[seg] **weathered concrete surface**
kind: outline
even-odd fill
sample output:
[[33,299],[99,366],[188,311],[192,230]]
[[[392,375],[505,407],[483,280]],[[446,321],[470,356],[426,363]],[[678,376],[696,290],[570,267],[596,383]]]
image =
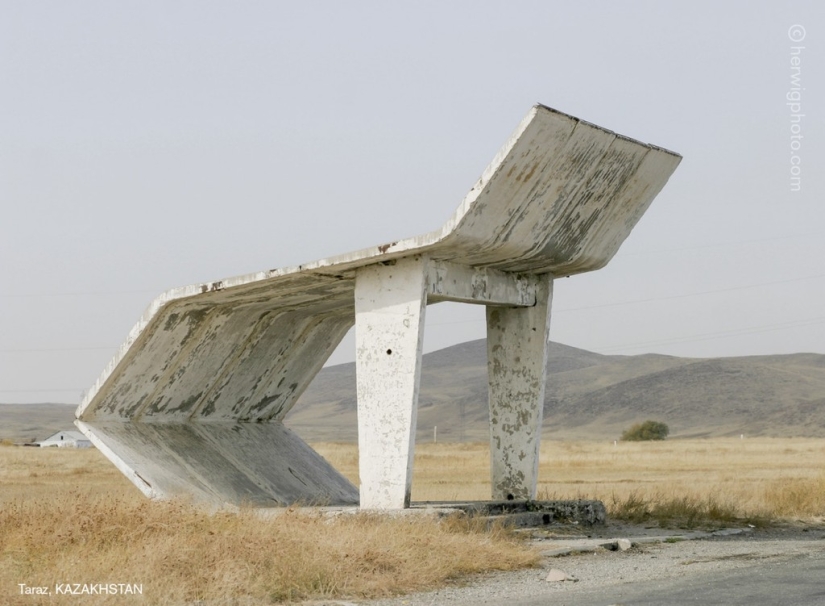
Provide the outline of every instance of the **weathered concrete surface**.
[[[110,439],[105,454],[143,490],[142,480],[153,486],[156,499],[182,493],[213,503],[236,503],[256,491],[234,485],[241,465],[264,468],[293,448],[294,435],[274,449],[258,449],[252,441],[239,449],[222,440],[188,440],[190,450],[175,453],[186,465],[170,462],[167,441],[209,427],[233,428],[250,424],[278,425],[354,322],[357,275],[413,257],[420,258],[424,300],[459,300],[503,306],[533,305],[529,283],[598,269],[609,261],[680,161],[679,155],[620,136],[541,105],[530,111],[444,227],[429,234],[291,268],[272,270],[167,291],[151,304],[77,410],[78,427],[98,444]],[[340,474],[330,480],[344,492],[315,492],[329,477],[321,474],[306,485],[310,498],[350,501],[354,490]],[[385,467],[387,474],[409,473],[407,440],[392,440],[400,450],[383,454],[394,462]],[[415,420],[414,390],[404,387],[404,401],[387,404],[405,412],[401,425]],[[275,502],[291,502],[295,495],[270,478],[264,493]],[[189,462],[214,456],[234,461],[189,473]],[[383,415],[376,414],[367,434],[393,433]],[[119,439],[126,435],[141,435],[140,457]],[[406,503],[407,479],[392,476],[394,507],[402,484]],[[362,492],[373,494],[382,480],[362,478]],[[536,414],[527,410],[529,427],[535,426]],[[526,357],[512,355],[507,362],[516,365]],[[197,475],[210,489],[195,487]],[[526,472],[522,485],[529,487],[532,481]],[[372,365],[365,364],[362,372],[372,373]],[[512,377],[522,371],[511,366]],[[376,399],[364,410],[374,410]]]
[[[491,422],[495,425],[501,420],[503,431],[495,434],[497,470],[501,477],[493,498],[531,498],[535,496],[547,338],[546,319],[549,309],[548,286],[552,281],[549,276],[522,276],[486,269],[473,269],[432,260],[425,256],[414,256],[383,264],[372,265],[357,270],[355,291],[357,400],[359,443],[360,504],[364,509],[395,509],[409,506],[420,378],[425,308],[430,299],[501,306],[502,318],[512,318],[514,322],[499,321],[496,326],[507,330],[506,346],[516,352],[524,348],[525,362],[515,361],[504,369],[498,363],[490,379],[496,386],[496,414]],[[540,377],[541,393],[534,393],[536,372]],[[542,325],[539,334],[534,333],[536,325]],[[496,360],[503,360],[503,354],[497,354]]]
[[428,277],[427,300],[431,303],[447,301],[503,306],[532,306],[536,304],[536,281],[532,276],[499,271],[486,267],[470,267],[442,261],[432,260],[428,263]]
[[317,505],[358,503],[357,489],[290,430],[279,423],[129,423],[106,421],[98,423],[91,429],[81,421],[77,425],[90,434],[95,445],[109,458],[115,457],[118,467],[147,497],[154,498],[185,494],[201,503],[247,505],[261,507],[283,506],[298,502]]
[[487,307],[487,339],[492,499],[535,499],[537,486],[539,454],[543,414],[553,281],[549,273],[535,277],[536,304],[530,307]]
[[427,258],[412,257],[387,265],[371,265],[357,272],[355,293],[357,405],[359,438],[360,505],[366,509],[394,509],[408,507],[410,500],[414,439],[416,425],[427,284]]

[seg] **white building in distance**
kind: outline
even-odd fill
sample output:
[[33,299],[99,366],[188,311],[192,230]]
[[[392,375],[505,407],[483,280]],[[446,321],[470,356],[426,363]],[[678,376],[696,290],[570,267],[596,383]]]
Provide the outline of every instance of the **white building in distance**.
[[69,430],[56,433],[39,443],[39,447],[57,447],[80,448],[89,448],[92,446],[91,442],[88,438],[78,431]]

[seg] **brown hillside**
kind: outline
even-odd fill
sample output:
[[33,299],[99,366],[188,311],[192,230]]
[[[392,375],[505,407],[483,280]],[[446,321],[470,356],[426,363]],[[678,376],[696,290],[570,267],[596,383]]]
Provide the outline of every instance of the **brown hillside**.
[[[652,354],[633,356],[606,356],[552,342],[545,405],[545,429],[556,437],[616,439],[624,428],[637,421],[652,418],[669,423],[673,437],[734,435],[765,436],[825,436],[825,354],[803,354],[704,359],[682,358]],[[487,432],[486,385],[486,341],[476,340],[424,355],[419,406],[417,440],[432,440],[433,426],[438,426],[439,440],[484,440]],[[356,435],[354,363],[324,369],[287,418],[287,424],[309,439],[355,441]]]
[[75,429],[73,424],[76,405],[44,403],[40,404],[0,404],[0,440],[9,439],[18,442],[26,442],[44,439],[62,430],[71,430]]

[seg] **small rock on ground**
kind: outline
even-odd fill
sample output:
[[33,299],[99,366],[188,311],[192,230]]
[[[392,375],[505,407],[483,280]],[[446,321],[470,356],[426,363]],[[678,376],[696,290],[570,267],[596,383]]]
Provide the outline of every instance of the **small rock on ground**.
[[559,569],[554,568],[549,571],[545,581],[552,582],[559,582],[570,581],[575,582],[579,580]]

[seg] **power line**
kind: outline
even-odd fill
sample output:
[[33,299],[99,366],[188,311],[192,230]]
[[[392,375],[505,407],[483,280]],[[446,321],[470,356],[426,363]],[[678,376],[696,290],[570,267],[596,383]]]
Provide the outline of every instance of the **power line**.
[[54,393],[70,391],[75,392],[82,392],[84,388],[80,387],[65,387],[61,389],[0,389],[0,393]]
[[[768,286],[825,278],[825,274],[766,282],[735,286],[726,288],[673,295],[669,295],[624,301],[592,305],[570,308],[553,309],[553,314],[621,306],[664,300],[670,300],[715,294]],[[486,320],[482,319],[460,320],[454,321],[433,323],[432,326],[453,324],[470,323],[479,323]]]
[[635,343],[598,348],[602,351],[610,351],[626,349],[635,349],[660,345],[701,341],[760,333],[814,325],[825,323],[825,317],[817,317],[808,319],[791,321],[782,323],[714,332],[660,340]]
[[[770,286],[825,278],[825,274],[735,286],[726,288],[673,295],[669,295],[570,308],[553,309],[553,314],[631,305],[642,303],[687,298],[743,290],[765,286]],[[811,324],[819,323],[819,318],[814,321],[808,320],[798,320],[775,325],[730,331],[725,331],[718,333],[709,333],[659,341],[654,341],[608,347],[608,350],[635,348],[646,346],[705,340],[780,329]],[[37,348],[21,348],[1,349],[0,353],[35,353],[116,350],[118,346],[93,346],[89,347]],[[429,326],[450,325],[468,323],[480,323],[485,322],[484,318],[433,323]],[[128,292],[147,292],[145,291],[125,291],[112,294],[124,294]],[[19,295],[23,296],[41,296],[39,295]]]
[[618,252],[615,257],[634,256],[657,254],[695,250],[718,248],[723,248],[745,244],[759,243],[771,241],[823,236],[823,232],[809,232],[805,233],[746,240],[723,243],[684,247],[678,248],[662,249],[651,251],[627,252],[626,253]]
[[120,295],[143,294],[151,293],[158,294],[160,290],[134,290],[132,291],[97,291],[75,292],[43,293],[6,293],[0,294],[1,298],[27,298],[50,297],[63,297],[86,296],[103,296]]
[[563,308],[555,311],[555,313],[576,311],[628,305],[647,302],[677,299],[742,290],[761,287],[825,278],[825,274],[767,282],[736,286],[727,288],[674,295],[670,295],[632,300],[572,308]]
[[0,350],[0,353],[31,353],[54,352],[88,351],[99,350],[116,350],[118,347],[105,347],[101,346],[99,347],[81,347],[59,348],[30,348],[8,349],[4,349]]
[[[617,252],[616,257],[651,255],[673,252],[718,248],[726,248],[732,246],[782,240],[823,236],[822,231],[754,239],[685,247],[631,252]],[[143,290],[101,291],[43,293],[6,293],[0,294],[0,298],[51,297],[96,296],[139,294],[159,294],[163,289]]]

